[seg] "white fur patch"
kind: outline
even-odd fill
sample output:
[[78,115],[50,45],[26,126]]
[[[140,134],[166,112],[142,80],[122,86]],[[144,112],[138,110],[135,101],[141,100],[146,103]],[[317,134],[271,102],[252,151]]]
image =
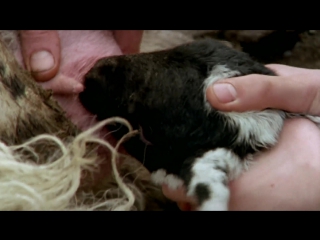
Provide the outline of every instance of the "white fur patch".
[[228,124],[240,130],[237,138],[236,143],[240,143],[245,142],[249,144],[255,149],[258,147],[266,147],[275,145],[277,141],[279,135],[282,129],[285,117],[284,111],[272,110],[265,110],[260,112],[256,111],[244,112],[245,113],[230,112],[220,113],[228,117]]
[[164,184],[168,185],[169,188],[173,190],[177,189],[179,187],[183,186],[183,181],[178,177],[172,174],[167,174],[165,170],[163,169],[159,169],[151,174],[151,180],[154,184],[158,185],[162,185]]
[[[217,111],[221,114],[225,116],[229,119],[227,124],[240,130],[236,143],[240,143],[245,142],[249,143],[254,149],[257,147],[265,147],[274,145],[277,141],[277,138],[283,126],[285,115],[284,111],[276,110],[265,110],[263,111],[252,111],[240,113],[236,112],[225,112]],[[239,71],[230,70],[230,69],[223,65],[218,65],[213,68],[209,77],[204,80],[204,86],[203,90],[204,96],[204,103],[208,113],[212,111],[212,106],[208,102],[206,96],[206,91],[208,87],[212,85],[216,81],[240,75]]]
[[[188,196],[193,196],[196,194],[195,191],[198,184],[203,184],[207,185],[210,193],[210,197],[202,203],[198,210],[203,211],[228,210],[229,194],[229,189],[226,183],[240,175],[244,167],[244,163],[233,153],[227,149],[219,148],[220,149],[212,150],[207,152],[201,157],[196,159],[194,164],[191,169],[193,176],[190,182],[189,189],[187,193]],[[224,172],[227,171],[228,175]]]

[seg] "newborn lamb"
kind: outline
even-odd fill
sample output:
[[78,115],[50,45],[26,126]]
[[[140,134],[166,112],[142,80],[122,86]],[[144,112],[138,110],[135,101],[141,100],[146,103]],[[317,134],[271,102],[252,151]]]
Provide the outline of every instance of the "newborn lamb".
[[[85,89],[79,96],[81,102],[87,110],[97,115],[99,120],[117,116],[127,119],[133,127],[140,130],[140,135],[129,140],[125,145],[127,151],[142,162],[147,169],[153,173],[153,181],[158,184],[168,183],[171,188],[175,188],[183,184],[187,187],[187,195],[196,197],[198,203],[198,210],[228,210],[229,193],[228,182],[241,174],[248,166],[254,155],[275,145],[282,129],[285,118],[292,117],[307,117],[318,124],[320,118],[288,113],[280,110],[270,109],[240,113],[232,112],[223,112],[213,109],[206,100],[206,89],[215,82],[227,78],[251,74],[276,75],[263,65],[253,60],[245,53],[234,50],[215,40],[206,39],[182,45],[168,50],[124,56],[118,56],[100,59],[96,63],[86,76]],[[117,124],[109,128],[118,139],[129,130],[124,126]]]

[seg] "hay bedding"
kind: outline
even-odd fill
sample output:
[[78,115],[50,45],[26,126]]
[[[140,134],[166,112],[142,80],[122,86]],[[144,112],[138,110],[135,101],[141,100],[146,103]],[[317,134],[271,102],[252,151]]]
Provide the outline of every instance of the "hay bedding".
[[[0,118],[0,134],[1,138],[0,147],[0,210],[157,210],[176,209],[175,204],[166,199],[159,188],[150,183],[149,174],[145,168],[133,158],[119,154],[117,150],[122,141],[136,133],[126,120],[118,118],[107,119],[89,130],[82,132],[66,118],[63,111],[51,96],[50,92],[44,90],[37,85],[29,74],[20,68],[12,53],[17,44],[15,31],[0,31],[0,107],[2,114]],[[150,51],[168,48],[193,40],[192,36],[176,31],[146,31],[141,46],[141,51]],[[107,124],[115,121],[120,122],[130,127],[131,131],[120,140],[115,146],[97,137],[96,132]],[[89,184],[92,174],[99,170],[99,163],[103,160],[97,151],[102,148],[110,150],[113,172],[113,176],[108,176],[99,183],[93,186]],[[123,158],[123,164],[117,170],[116,163],[117,158]]]

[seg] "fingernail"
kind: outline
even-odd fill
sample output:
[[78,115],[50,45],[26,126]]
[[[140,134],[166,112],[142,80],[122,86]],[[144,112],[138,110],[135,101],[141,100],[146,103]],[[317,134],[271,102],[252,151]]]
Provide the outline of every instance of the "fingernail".
[[48,70],[54,67],[54,59],[51,53],[47,51],[40,51],[33,54],[30,59],[30,63],[31,71],[36,72],[40,72]]
[[213,90],[216,96],[221,103],[227,103],[231,102],[235,100],[237,96],[237,93],[235,89],[231,84],[225,83],[217,83],[213,85]]

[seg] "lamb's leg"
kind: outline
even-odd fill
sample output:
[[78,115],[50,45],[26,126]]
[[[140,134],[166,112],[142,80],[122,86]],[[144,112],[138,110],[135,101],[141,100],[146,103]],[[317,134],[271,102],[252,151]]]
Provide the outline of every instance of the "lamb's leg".
[[228,186],[229,180],[238,176],[242,171],[244,162],[238,156],[228,149],[222,148],[218,148],[218,149],[205,152],[202,156],[195,159],[194,160],[190,167],[184,170],[184,175],[181,176],[185,179],[190,179],[187,188],[187,196],[195,196],[198,203],[197,210],[204,211],[221,211],[228,210],[229,196],[229,190]]
[[165,169],[160,169],[152,173],[152,181],[156,184],[160,185],[163,184],[167,184],[170,189],[175,189],[185,184],[187,188],[187,196],[195,197],[198,204],[198,210],[208,211],[217,210],[228,210],[229,194],[228,182],[239,175],[245,165],[245,161],[241,161],[239,157],[231,151],[224,148],[220,148],[208,151],[198,157],[188,159],[181,172],[180,177],[172,174],[166,174]]

